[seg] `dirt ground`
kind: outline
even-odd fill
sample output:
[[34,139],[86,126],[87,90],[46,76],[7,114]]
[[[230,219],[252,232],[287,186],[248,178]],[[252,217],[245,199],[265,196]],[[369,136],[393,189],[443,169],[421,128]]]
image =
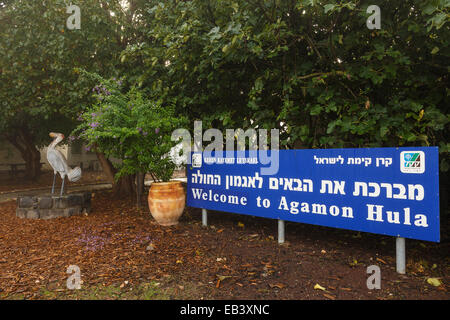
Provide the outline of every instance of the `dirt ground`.
[[[390,237],[295,223],[286,223],[286,244],[277,244],[277,222],[273,220],[221,212],[208,212],[208,227],[201,227],[201,213],[199,209],[187,208],[177,226],[163,227],[154,222],[143,199],[144,207],[140,210],[136,209],[134,199],[112,199],[108,191],[94,193],[92,212],[88,215],[48,220],[36,220],[20,219],[15,216],[16,203],[12,201],[0,204],[0,299],[196,299],[317,300],[402,299],[449,300],[449,255],[448,218],[441,222],[441,244],[406,239],[407,261],[407,275],[397,274],[395,270],[395,239]],[[69,277],[67,269],[71,264],[79,267],[82,282],[80,290],[69,290],[66,285]],[[381,273],[381,289],[368,289],[366,282],[369,276],[366,268],[371,265],[379,266]],[[439,286],[428,283],[429,278],[437,278]]]

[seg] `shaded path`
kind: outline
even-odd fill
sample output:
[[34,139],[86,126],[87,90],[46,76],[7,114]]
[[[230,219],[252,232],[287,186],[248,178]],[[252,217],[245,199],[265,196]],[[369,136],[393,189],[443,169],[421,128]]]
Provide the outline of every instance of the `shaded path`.
[[[0,193],[0,203],[16,199],[18,195],[27,194],[31,195],[35,195],[44,192],[49,192],[51,189],[51,187],[42,187],[44,188],[26,189],[9,192],[4,192]],[[94,184],[80,185],[69,186],[66,191],[70,192],[83,191],[92,191],[103,190],[112,188],[112,184],[108,183],[102,183],[98,184]],[[55,191],[59,192],[59,188],[57,186]]]
[[[51,187],[40,187],[38,188],[26,189],[0,192],[0,203],[12,200],[16,200],[17,196],[24,194],[35,195],[44,192],[49,192],[51,189]],[[91,184],[77,185],[69,186],[66,191],[70,192],[85,191],[95,191],[111,189],[112,187],[112,183],[94,183],[96,184]],[[147,180],[144,182],[145,186],[150,186],[153,181],[151,180]],[[177,180],[185,182],[188,180],[185,178],[177,178],[171,180]],[[56,186],[55,192],[59,192],[58,186]]]

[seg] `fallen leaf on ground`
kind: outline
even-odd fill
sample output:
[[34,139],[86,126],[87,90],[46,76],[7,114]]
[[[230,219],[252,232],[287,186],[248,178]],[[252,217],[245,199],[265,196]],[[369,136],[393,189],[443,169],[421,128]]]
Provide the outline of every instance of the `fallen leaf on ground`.
[[324,294],[322,295],[328,298],[329,299],[334,300],[337,299],[333,296],[328,294]]
[[217,275],[218,279],[221,281],[222,281],[228,278],[231,278],[231,276]]
[[429,278],[427,279],[427,283],[429,283],[429,284],[437,287],[441,285],[443,283],[437,278]]
[[278,284],[270,284],[268,285],[272,288],[276,287],[280,289],[284,288],[285,286],[285,285],[280,283]]
[[358,263],[359,262],[355,259],[353,259],[353,261],[348,264],[351,266],[356,266]]
[[321,290],[325,291],[327,289],[318,284],[317,283],[314,287],[315,290]]
[[385,261],[380,258],[377,257],[376,260],[384,264],[387,264]]
[[351,291],[351,288],[343,288],[345,287],[341,288],[341,290],[347,291]]

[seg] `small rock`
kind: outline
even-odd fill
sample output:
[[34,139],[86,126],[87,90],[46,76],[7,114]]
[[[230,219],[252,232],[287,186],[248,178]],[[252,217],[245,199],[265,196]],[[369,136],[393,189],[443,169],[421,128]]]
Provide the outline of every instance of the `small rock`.
[[153,245],[152,244],[151,242],[146,248],[147,251],[153,251],[155,249]]

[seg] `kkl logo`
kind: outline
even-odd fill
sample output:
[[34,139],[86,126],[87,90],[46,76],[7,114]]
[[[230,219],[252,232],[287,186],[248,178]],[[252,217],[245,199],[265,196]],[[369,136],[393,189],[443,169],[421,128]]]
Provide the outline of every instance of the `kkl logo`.
[[421,174],[425,172],[425,156],[424,152],[420,151],[404,151],[400,153],[400,169],[402,173],[414,173]]
[[[202,158],[200,153],[203,153],[203,159],[218,159],[225,160],[234,158],[235,144],[235,140],[237,143],[237,153],[238,157],[244,157],[246,150],[246,141],[248,141],[248,159],[254,159],[263,165],[268,165],[268,167],[262,167],[260,171],[260,175],[273,175],[277,173],[279,168],[279,129],[270,129],[270,138],[271,142],[269,151],[267,146],[268,137],[268,133],[266,129],[249,129],[245,131],[242,129],[225,129],[225,142],[224,144],[223,135],[220,130],[213,128],[208,129],[203,134],[202,121],[194,121],[194,138],[193,145],[194,147],[192,160],[190,156],[192,149],[192,138],[190,132],[183,128],[177,129],[172,133],[171,140],[180,142],[177,149],[181,149],[184,157],[182,160],[184,164],[191,164],[195,167],[201,167],[202,163]],[[203,141],[211,142],[203,148]],[[226,148],[225,153],[223,148],[225,143]]]

